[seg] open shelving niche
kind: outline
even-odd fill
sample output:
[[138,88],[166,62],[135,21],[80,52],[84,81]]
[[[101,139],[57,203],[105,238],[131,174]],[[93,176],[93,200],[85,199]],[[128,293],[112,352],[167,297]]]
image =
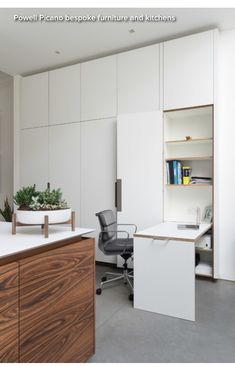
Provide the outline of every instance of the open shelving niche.
[[[164,221],[173,221],[189,223],[195,223],[196,219],[196,208],[200,208],[201,216],[201,221],[203,221],[205,207],[212,205],[212,214],[214,206],[213,199],[214,185],[213,181],[214,151],[213,122],[213,105],[201,106],[176,110],[164,111],[164,158],[163,162],[164,166]],[[184,184],[173,184],[167,183],[166,162],[172,160],[176,160],[181,162],[183,166],[190,166],[192,169],[192,176],[209,177],[212,179],[212,183],[182,185]],[[214,276],[214,254],[213,231],[213,224],[212,222],[211,239],[212,249],[204,249],[195,247],[195,251],[200,254],[200,259],[201,263],[205,264],[205,269],[202,273],[195,270],[196,275],[213,278]]]

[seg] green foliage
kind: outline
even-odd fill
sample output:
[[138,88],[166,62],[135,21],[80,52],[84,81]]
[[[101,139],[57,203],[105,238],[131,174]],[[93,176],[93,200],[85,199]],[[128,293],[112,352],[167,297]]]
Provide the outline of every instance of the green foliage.
[[18,191],[14,197],[14,203],[19,206],[20,209],[23,208],[21,209],[25,208],[25,209],[29,208],[31,203],[32,203],[32,198],[38,195],[40,193],[36,191],[35,185],[33,186],[23,187],[22,189]]
[[33,198],[33,202],[31,203],[30,208],[34,210],[49,210],[66,208],[67,207],[67,203],[62,199],[62,193],[60,189],[54,190],[56,189],[51,190],[48,188],[44,191],[39,193],[38,196]]
[[67,204],[62,198],[62,193],[60,189],[56,189],[50,190],[49,186],[46,190],[40,192],[35,190],[35,186],[28,186],[30,187],[25,187],[17,192],[14,198],[14,202],[18,205],[21,210],[25,209],[26,210],[47,210],[60,209],[67,208]]
[[4,208],[2,209],[0,209],[0,213],[5,220],[6,222],[10,222],[12,221],[12,217],[13,209],[10,205],[8,199],[8,197],[6,197],[6,199],[4,201]]

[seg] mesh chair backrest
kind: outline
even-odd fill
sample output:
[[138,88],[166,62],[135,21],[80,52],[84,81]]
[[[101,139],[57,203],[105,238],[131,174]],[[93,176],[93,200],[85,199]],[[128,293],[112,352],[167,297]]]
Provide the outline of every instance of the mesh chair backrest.
[[115,233],[111,232],[114,231],[116,231],[117,227],[116,219],[112,210],[105,210],[96,214],[96,215],[98,218],[100,224],[101,230],[102,231],[104,232],[101,237],[103,242],[104,242],[108,241],[114,237],[115,237]]

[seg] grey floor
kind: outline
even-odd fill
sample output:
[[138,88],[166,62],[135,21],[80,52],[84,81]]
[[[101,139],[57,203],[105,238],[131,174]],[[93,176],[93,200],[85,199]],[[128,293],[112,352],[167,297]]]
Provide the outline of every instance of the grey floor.
[[[196,322],[191,322],[134,309],[128,299],[129,291],[123,284],[104,290],[102,295],[96,296],[96,353],[89,362],[93,363],[120,362],[217,362],[235,362],[235,283],[222,281],[214,282],[203,280],[196,280]],[[111,269],[101,266],[97,266],[97,282],[105,271]]]

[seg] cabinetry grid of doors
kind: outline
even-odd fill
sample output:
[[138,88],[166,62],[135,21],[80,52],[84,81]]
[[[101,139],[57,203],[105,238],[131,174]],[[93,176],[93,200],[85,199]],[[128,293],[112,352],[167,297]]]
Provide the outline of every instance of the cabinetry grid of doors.
[[[174,221],[186,223],[194,223],[206,221],[210,221],[210,210],[212,215],[214,206],[213,203],[213,183],[214,179],[213,174],[213,148],[214,144],[213,133],[213,105],[169,111],[164,111],[164,217],[165,221]],[[213,230],[206,235],[211,238],[206,246],[196,246],[197,259],[199,263],[196,269],[196,274],[206,276],[214,276],[213,265],[214,261],[213,240]]]
[[[49,180],[53,187],[61,187],[67,202],[77,211],[77,224],[97,229],[94,236],[98,237],[99,227],[95,213],[108,208],[115,210],[115,182],[117,178],[123,179],[123,210],[118,215],[118,221],[132,222],[137,221],[140,229],[163,221],[162,198],[165,192],[164,214],[167,220],[177,220],[179,216],[178,204],[182,205],[182,200],[189,202],[192,198],[191,212],[183,205],[181,210],[182,220],[194,218],[193,207],[200,206],[203,212],[204,206],[212,204],[209,198],[213,191],[213,186],[204,186],[172,187],[165,182],[163,191],[162,171],[159,174],[159,163],[162,167],[162,124],[160,111],[187,108],[192,109],[164,113],[165,158],[185,158],[182,163],[191,166],[195,175],[204,174],[212,175],[212,125],[208,122],[212,113],[210,107],[193,110],[191,106],[213,105],[213,75],[214,31],[209,31],[153,45],[90,61],[22,78],[21,83],[20,168],[20,185],[36,184],[41,190]],[[97,248],[96,261],[116,262],[116,257],[104,256]],[[150,206],[146,209],[141,199],[151,195],[156,207],[153,211]],[[157,149],[153,145],[153,134],[157,135]],[[191,142],[184,143],[185,135],[192,136]],[[153,178],[153,181],[144,178],[143,172]],[[152,194],[153,184],[157,182],[156,192]],[[125,177],[118,177],[124,173]],[[137,162],[138,158],[141,166]]]

